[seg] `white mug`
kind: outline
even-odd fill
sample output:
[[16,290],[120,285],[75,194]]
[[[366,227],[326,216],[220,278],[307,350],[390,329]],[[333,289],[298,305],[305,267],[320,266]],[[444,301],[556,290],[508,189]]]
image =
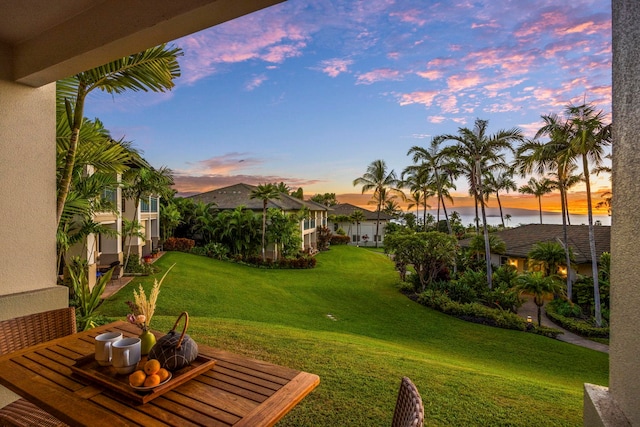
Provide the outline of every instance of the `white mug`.
[[124,338],[112,344],[112,364],[113,366],[119,374],[129,374],[136,370],[137,366],[141,359],[141,342],[140,338]]
[[122,333],[114,332],[109,332],[98,335],[95,339],[95,358],[98,363],[102,366],[107,366],[111,365],[112,353],[112,347],[113,343],[118,341],[122,339]]

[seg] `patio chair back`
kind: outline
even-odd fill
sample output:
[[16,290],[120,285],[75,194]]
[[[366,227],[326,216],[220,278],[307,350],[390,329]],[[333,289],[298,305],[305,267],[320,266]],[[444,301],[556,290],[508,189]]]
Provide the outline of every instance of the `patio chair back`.
[[409,378],[404,377],[401,382],[392,423],[392,427],[422,427],[424,422],[424,409],[421,397],[416,387]]
[[47,341],[76,333],[75,309],[71,307],[38,313],[1,321],[0,322],[0,354],[5,354]]
[[[16,318],[0,321],[0,355],[9,353],[44,342],[76,333],[75,309],[71,307],[37,313]],[[24,399],[19,399],[0,409],[0,426],[16,426],[25,427],[29,426],[62,427],[67,425],[32,403]]]

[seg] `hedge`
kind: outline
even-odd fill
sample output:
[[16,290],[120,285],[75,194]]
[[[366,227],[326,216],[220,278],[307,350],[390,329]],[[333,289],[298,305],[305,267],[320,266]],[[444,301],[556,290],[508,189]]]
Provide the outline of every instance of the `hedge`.
[[547,304],[545,308],[547,316],[555,323],[564,328],[579,335],[586,337],[603,338],[609,338],[610,329],[607,327],[600,328],[592,326],[585,322],[574,318],[562,316],[556,312],[552,304]]
[[173,251],[190,252],[195,245],[195,241],[191,239],[183,238],[178,238],[172,237],[165,240],[163,244],[163,251]]
[[332,236],[330,240],[330,244],[335,245],[346,244],[344,245],[349,244],[351,240],[349,236],[341,235],[332,235]]
[[506,310],[495,309],[487,307],[479,303],[461,303],[451,300],[445,293],[428,289],[417,296],[417,302],[426,306],[469,322],[477,323],[500,328],[523,331],[527,331],[554,338],[562,332],[554,329],[527,324],[526,320],[519,316]]

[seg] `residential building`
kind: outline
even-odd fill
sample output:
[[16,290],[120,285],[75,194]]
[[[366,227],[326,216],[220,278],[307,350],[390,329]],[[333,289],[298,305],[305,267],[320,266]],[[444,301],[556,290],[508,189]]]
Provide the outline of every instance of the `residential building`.
[[[328,207],[312,201],[306,201],[298,199],[285,193],[280,193],[280,197],[276,199],[270,199],[267,204],[267,208],[276,208],[287,214],[296,214],[307,208],[308,216],[300,221],[301,250],[317,250],[317,226],[327,226]],[[218,210],[232,210],[241,206],[261,214],[263,210],[263,199],[251,199],[251,193],[258,187],[241,183],[191,196],[193,200],[208,203],[214,203]],[[270,248],[266,250],[271,253]]]
[[[492,233],[504,241],[507,251],[503,254],[492,254],[492,264],[497,265],[509,264],[515,266],[519,274],[530,269],[528,263],[528,254],[533,248],[535,244],[543,242],[555,242],[563,245],[563,226],[554,224],[530,224]],[[588,226],[582,225],[567,226],[568,244],[573,257],[572,269],[577,273],[584,276],[592,277],[592,268]],[[598,259],[603,252],[611,252],[611,226],[594,226],[594,233],[596,245],[596,252]],[[459,242],[461,247],[468,247],[471,239],[464,239]],[[560,274],[566,274],[564,267]]]
[[[147,2],[95,2],[33,0],[29,2],[6,2],[0,15],[0,193],[0,215],[3,219],[0,234],[0,318],[5,319],[61,307],[68,306],[68,289],[56,284],[56,242],[55,111],[55,81],[115,59],[186,35],[279,2],[275,0],[156,0],[151,8]],[[640,192],[636,190],[640,177],[640,102],[636,98],[640,96],[640,3],[636,0],[612,0],[613,78],[614,192],[611,235],[611,294],[612,304],[609,387],[586,384],[584,396],[584,424],[588,426],[623,425],[640,426],[640,370],[638,366],[640,338],[636,328],[640,322],[640,295],[638,284],[640,273],[640,252],[637,247],[640,240]],[[4,389],[0,393],[0,406],[9,401],[11,394]]]
[[[379,245],[383,245],[386,226],[392,218],[392,217],[380,211],[378,228],[378,216],[377,212],[368,210],[348,203],[343,203],[331,207],[332,210],[330,214],[329,225],[330,230],[335,234],[341,227],[351,239],[350,245],[370,245],[375,246],[377,241]],[[351,221],[340,221],[340,217],[349,217],[356,211],[361,211],[365,219],[358,223]]]

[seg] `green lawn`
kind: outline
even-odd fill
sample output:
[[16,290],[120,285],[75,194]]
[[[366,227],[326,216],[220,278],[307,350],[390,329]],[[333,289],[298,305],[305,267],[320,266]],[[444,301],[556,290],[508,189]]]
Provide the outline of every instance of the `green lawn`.
[[[400,378],[408,375],[416,383],[425,404],[426,426],[582,426],[582,383],[608,384],[608,355],[532,334],[492,328],[460,321],[414,303],[398,292],[393,264],[381,253],[354,247],[336,246],[329,251],[317,255],[318,263],[314,270],[263,270],[181,253],[169,252],[155,263],[163,270],[176,263],[163,284],[152,326],[161,330],[169,330],[182,310],[190,314],[190,335],[199,342],[318,374],[322,380],[320,386],[280,422],[284,426],[389,426]],[[133,282],[103,304],[100,312],[110,317],[123,319],[127,311],[125,301],[132,299],[132,291],[141,281],[148,288],[153,278]]]

